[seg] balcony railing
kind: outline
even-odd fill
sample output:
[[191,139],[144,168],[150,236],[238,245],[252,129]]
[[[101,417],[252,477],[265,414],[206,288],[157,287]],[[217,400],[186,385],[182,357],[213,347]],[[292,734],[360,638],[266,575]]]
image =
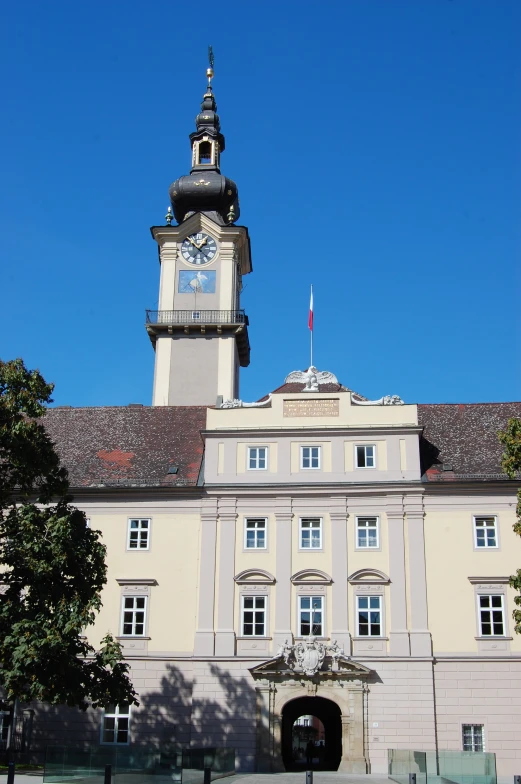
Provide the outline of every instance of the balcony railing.
[[191,310],[164,310],[158,311],[146,310],[146,324],[166,325],[209,324],[219,325],[228,324],[243,324],[248,326],[248,318],[243,310],[201,310],[195,308]]

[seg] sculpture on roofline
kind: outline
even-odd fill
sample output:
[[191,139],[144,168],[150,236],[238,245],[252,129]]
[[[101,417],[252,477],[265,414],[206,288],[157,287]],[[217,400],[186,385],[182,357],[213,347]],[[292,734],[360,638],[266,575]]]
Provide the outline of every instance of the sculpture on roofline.
[[318,371],[315,366],[311,366],[305,371],[292,371],[285,379],[285,383],[301,383],[305,385],[303,391],[306,392],[318,392],[319,390],[320,384],[326,384],[330,383],[335,384],[339,383],[337,378],[331,373],[327,371]]
[[224,401],[219,407],[221,409],[244,408],[266,408],[271,406],[272,397],[270,392],[268,396],[267,400],[259,402],[250,402],[252,403],[245,402],[239,399],[228,399]]
[[366,400],[361,400],[354,397],[351,392],[351,401],[353,405],[368,406],[397,405],[405,405],[404,401],[397,395],[387,395],[377,400],[372,401]]

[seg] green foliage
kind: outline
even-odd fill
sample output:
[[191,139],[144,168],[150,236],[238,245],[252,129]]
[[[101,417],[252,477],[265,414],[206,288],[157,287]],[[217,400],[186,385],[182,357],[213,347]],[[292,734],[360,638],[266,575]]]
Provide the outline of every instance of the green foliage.
[[[504,431],[500,431],[498,436],[505,449],[502,460],[502,468],[509,478],[514,479],[521,471],[521,420],[517,418],[511,418],[508,422],[507,427]],[[518,595],[514,597],[514,601],[517,606],[513,613],[516,633],[521,634],[521,569],[518,569],[515,575],[510,577],[510,585],[518,591]],[[516,513],[517,519],[513,526],[514,531],[521,537],[521,488],[517,494],[517,500]]]
[[101,589],[106,582],[105,549],[99,539],[99,533],[87,527],[84,514],[70,505],[68,478],[51,441],[39,419],[45,414],[45,404],[51,402],[52,385],[47,384],[38,371],[28,371],[20,359],[0,364],[0,565],[3,593],[0,597],[0,683],[9,699],[17,698],[27,702],[36,699],[55,704],[85,707],[123,702],[138,703],[119,644],[109,633],[96,651],[84,637],[87,626],[92,625],[101,606]]

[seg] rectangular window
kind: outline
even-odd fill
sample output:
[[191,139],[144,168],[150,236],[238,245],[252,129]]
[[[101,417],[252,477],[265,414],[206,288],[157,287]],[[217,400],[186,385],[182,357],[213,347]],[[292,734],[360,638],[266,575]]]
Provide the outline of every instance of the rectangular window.
[[300,549],[322,549],[322,518],[300,518]]
[[498,544],[497,531],[497,523],[495,515],[490,517],[474,517],[474,523],[475,545],[476,548],[497,548]]
[[267,596],[244,596],[242,599],[242,636],[266,636],[266,616]]
[[382,636],[382,596],[357,596],[357,610],[358,636]]
[[301,452],[301,463],[300,465],[301,469],[320,469],[321,446],[301,446],[300,450]]
[[376,449],[374,445],[360,445],[356,447],[356,468],[375,468],[375,455]]
[[267,518],[245,518],[245,549],[266,549],[266,540]]
[[122,636],[144,636],[145,632],[146,602],[146,596],[125,596],[123,599],[123,611]]
[[118,705],[111,704],[106,707],[102,721],[102,744],[129,744],[130,705],[127,703],[123,703]]
[[482,752],[485,750],[484,743],[484,726],[476,724],[463,724],[462,729],[463,751]]
[[480,634],[483,636],[502,636],[505,634],[504,613],[504,598],[502,594],[496,595],[478,595],[479,609]]
[[150,535],[150,519],[129,519],[128,534],[128,544],[127,549],[149,550]]
[[356,517],[356,544],[357,548],[379,548],[379,534],[378,517]]
[[267,447],[248,447],[248,470],[266,470],[267,466]]
[[299,636],[306,636],[312,635],[316,636],[323,636],[323,606],[324,598],[321,596],[299,596]]

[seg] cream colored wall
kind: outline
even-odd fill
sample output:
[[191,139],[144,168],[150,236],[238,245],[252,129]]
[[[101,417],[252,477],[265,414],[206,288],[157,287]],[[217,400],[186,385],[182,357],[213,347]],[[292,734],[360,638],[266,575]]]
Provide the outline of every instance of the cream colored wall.
[[[253,429],[286,428],[296,429],[352,427],[369,429],[386,426],[410,426],[418,424],[417,405],[387,406],[361,406],[351,405],[350,393],[322,393],[318,396],[311,393],[287,394],[273,394],[270,408],[209,409],[207,413],[207,430],[244,428]],[[283,410],[284,400],[301,400],[309,402],[316,398],[322,401],[329,399],[339,401],[339,416],[320,416],[284,417]]]
[[[116,579],[139,578],[154,578],[158,584],[151,586],[148,613],[148,651],[192,652],[195,629],[199,555],[200,522],[198,514],[160,514],[132,509],[128,513],[108,514],[97,514],[90,512],[91,527],[102,531],[102,540],[107,548],[107,582],[102,595],[103,606],[94,626],[87,631],[89,639],[95,647],[108,630],[119,637],[121,617],[121,588]],[[128,517],[150,517],[152,521],[150,547],[149,551],[127,551]]]
[[[519,539],[512,530],[515,514],[512,502],[489,500],[486,504],[479,500],[462,499],[453,501],[453,508],[428,509],[425,519],[425,540],[429,618],[429,625],[433,638],[434,650],[440,652],[477,651],[477,610],[474,585],[469,582],[469,577],[504,577],[514,573],[521,563]],[[474,549],[473,518],[474,514],[481,515],[497,514],[499,530],[499,549]],[[508,588],[506,613],[507,629],[513,638],[510,650],[521,651],[521,637],[514,634],[511,613],[514,607],[514,591]]]

